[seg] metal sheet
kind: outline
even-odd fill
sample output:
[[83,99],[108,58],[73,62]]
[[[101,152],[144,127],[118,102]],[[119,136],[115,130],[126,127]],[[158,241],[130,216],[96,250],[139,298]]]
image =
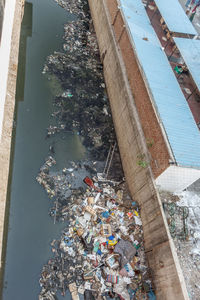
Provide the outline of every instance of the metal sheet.
[[[145,80],[149,90],[152,96],[152,100],[156,109],[159,118],[165,131],[168,141],[177,163],[182,166],[200,168],[200,133],[189,107],[169,63],[166,55],[160,46],[160,42],[156,40],[156,35],[149,23],[149,20],[145,10],[143,10],[139,4],[140,0],[134,0],[134,2],[130,0],[121,0],[121,8],[123,16],[127,24],[135,51],[136,51],[139,62],[144,74]],[[144,37],[148,37],[145,41]]]
[[173,153],[178,164],[183,166],[192,167],[200,167],[200,133],[189,107],[173,72],[166,56],[162,49],[138,38],[137,36],[133,36],[134,45],[142,68],[144,72],[156,109],[164,128]]
[[180,38],[174,38],[174,40],[181,54],[182,58],[183,58],[196,85],[198,90],[200,91],[200,40],[196,40]]
[[181,5],[178,0],[154,0],[158,8],[158,9],[164,20],[167,25],[168,29],[172,32],[177,33],[181,33],[193,35],[197,35],[198,33],[197,32],[190,21],[188,17],[185,13]]
[[122,11],[130,30],[133,34],[145,39],[149,40],[152,44],[160,45],[160,42],[154,30],[151,25],[145,9],[143,4],[142,4],[141,0],[137,0],[133,2],[129,0],[128,1],[122,0],[121,3],[122,3],[121,8]]
[[125,7],[131,10],[132,13],[143,14],[144,14],[145,9],[144,5],[141,0],[120,0],[120,2],[121,6]]

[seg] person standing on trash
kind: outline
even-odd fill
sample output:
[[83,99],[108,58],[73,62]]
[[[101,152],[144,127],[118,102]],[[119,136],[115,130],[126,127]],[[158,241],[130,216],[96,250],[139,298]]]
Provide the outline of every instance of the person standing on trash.
[[192,13],[196,12],[197,7],[199,7],[200,5],[200,0],[196,1],[195,0],[195,4],[196,4],[192,10]]
[[186,9],[186,13],[187,15],[191,13],[191,11],[190,11],[193,7],[195,5],[198,3],[198,0],[187,0],[186,5],[185,3],[185,7],[188,9]]
[[186,5],[185,3],[185,7],[187,7],[188,8],[190,4],[193,4],[194,2],[194,0],[187,0]]
[[191,22],[192,22],[196,13],[197,9],[200,5],[200,0],[196,1],[195,5],[196,4],[193,9],[192,8],[191,14],[189,18]]
[[186,9],[186,14],[189,15],[190,13],[191,6],[193,5],[196,0],[187,0],[186,5],[185,3]]

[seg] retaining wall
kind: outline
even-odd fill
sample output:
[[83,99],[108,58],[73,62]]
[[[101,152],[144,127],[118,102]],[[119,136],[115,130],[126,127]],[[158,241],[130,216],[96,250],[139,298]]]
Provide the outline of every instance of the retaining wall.
[[[141,210],[141,215],[143,226],[146,256],[150,267],[152,271],[157,299],[166,299],[173,300],[189,299],[184,280],[174,245],[169,233],[161,202],[154,183],[152,170],[150,166],[142,167],[138,164],[138,159],[149,162],[150,156],[142,126],[137,109],[134,92],[137,88],[142,90],[145,96],[146,90],[144,80],[142,84],[142,74],[137,63],[136,55],[133,49],[129,49],[130,56],[127,51],[128,48],[124,43],[121,49],[119,41],[123,38],[122,33],[123,27],[120,34],[116,33],[120,28],[112,25],[116,15],[117,9],[115,0],[89,0],[90,7],[99,45],[102,60],[104,67],[104,73],[110,104],[124,171],[127,182],[133,199],[139,202]],[[130,68],[125,64],[124,59],[128,54]],[[130,72],[136,72],[131,85],[130,76]],[[128,39],[127,32],[123,39]],[[139,79],[139,85],[134,81]]]
[[[0,160],[0,268],[2,268],[4,256],[3,253],[3,248],[5,245],[2,240],[6,239],[6,234],[4,234],[5,222],[5,214],[7,202],[6,203],[7,196],[8,184],[10,161],[11,142],[12,134],[13,122],[15,103],[16,79],[17,75],[18,57],[20,34],[21,24],[24,2],[23,0],[13,0],[9,1],[7,0],[5,10],[1,43],[0,47],[7,51],[0,51],[0,61],[5,63],[1,64],[0,74],[0,78],[4,78],[5,87],[3,87],[3,83],[1,80],[0,101],[0,109],[2,113],[0,117],[1,126],[0,127]],[[3,56],[5,52],[8,58]],[[10,31],[10,37],[7,36]],[[5,21],[9,19],[9,22]]]

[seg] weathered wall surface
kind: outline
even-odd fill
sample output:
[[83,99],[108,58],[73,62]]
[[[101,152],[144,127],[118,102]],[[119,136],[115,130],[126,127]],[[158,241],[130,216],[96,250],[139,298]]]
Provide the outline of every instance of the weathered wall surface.
[[[174,300],[188,299],[187,291],[174,246],[170,236],[164,215],[160,199],[155,187],[151,168],[148,166],[144,168],[138,165],[138,157],[148,162],[149,158],[149,152],[147,148],[146,141],[137,112],[134,93],[135,85],[131,86],[128,73],[124,62],[122,53],[118,43],[116,43],[116,38],[113,28],[111,24],[117,10],[115,0],[89,0],[92,15],[99,44],[101,56],[104,66],[104,74],[111,106],[113,118],[117,136],[123,167],[132,197],[139,202],[141,210],[141,216],[143,224],[146,254],[149,265],[152,269],[157,298],[163,300],[167,299]],[[110,16],[107,4],[112,8]],[[141,76],[139,69],[136,69],[140,78]]]
[[168,149],[157,117],[154,109],[151,102],[149,94],[145,86],[144,75],[143,77],[131,44],[127,31],[125,30],[124,23],[121,13],[118,9],[116,0],[108,0],[106,1],[108,8],[111,22],[113,25],[114,32],[123,57],[123,60],[126,68],[127,76],[139,115],[146,142],[149,146],[149,152],[151,156],[150,162],[153,173],[156,179],[168,166],[170,157]]
[[9,170],[10,160],[11,142],[13,123],[13,119],[15,103],[15,98],[16,82],[17,72],[18,58],[19,44],[21,24],[22,15],[23,9],[23,5],[24,1],[17,0],[15,2],[14,15],[13,13],[14,18],[13,23],[11,19],[9,24],[13,24],[12,31],[11,45],[10,50],[9,59],[8,72],[6,92],[6,96],[1,103],[4,103],[4,106],[1,106],[1,110],[3,110],[3,115],[2,132],[0,142],[0,269],[2,266],[2,259],[3,261],[2,253],[5,216],[6,202],[8,184]]

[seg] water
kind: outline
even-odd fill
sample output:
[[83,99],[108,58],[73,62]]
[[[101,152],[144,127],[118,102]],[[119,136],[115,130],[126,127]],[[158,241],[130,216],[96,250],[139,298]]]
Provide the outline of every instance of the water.
[[[48,257],[52,256],[49,245],[52,239],[58,237],[64,224],[59,224],[54,225],[52,219],[47,215],[51,204],[43,188],[36,182],[35,178],[39,169],[48,153],[49,146],[53,140],[45,139],[46,129],[50,124],[50,115],[52,111],[52,101],[51,101],[60,87],[54,81],[49,81],[42,73],[43,66],[47,56],[62,47],[63,24],[72,20],[73,16],[67,13],[52,0],[33,0],[26,3],[25,14],[21,35],[20,58],[20,66],[18,74],[16,111],[16,129],[13,141],[13,148],[11,170],[11,182],[9,190],[10,194],[10,211],[4,280],[4,285],[2,297],[3,300],[33,300],[38,299],[38,295],[40,291],[40,287],[38,282],[41,270]],[[65,140],[61,138],[56,150],[58,163],[58,167],[64,165],[69,160],[77,160],[85,157],[85,150],[81,143],[79,137],[68,134]]]

